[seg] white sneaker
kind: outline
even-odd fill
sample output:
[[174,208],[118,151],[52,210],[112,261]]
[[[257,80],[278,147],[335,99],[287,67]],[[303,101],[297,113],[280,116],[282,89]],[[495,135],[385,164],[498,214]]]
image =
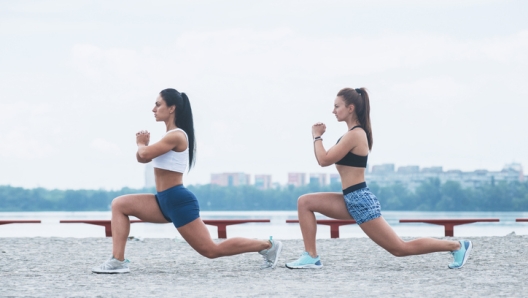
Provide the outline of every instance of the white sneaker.
[[130,272],[128,264],[130,263],[130,261],[126,259],[123,261],[116,260],[113,256],[110,258],[102,264],[93,268],[92,267],[92,272],[95,273],[101,274],[101,273],[105,274],[109,274],[128,273]]
[[269,240],[272,245],[272,247],[268,249],[260,251],[259,253],[263,256],[264,260],[263,264],[259,267],[262,269],[270,268],[273,269],[276,267],[283,245],[280,241],[274,241],[270,235],[270,240]]

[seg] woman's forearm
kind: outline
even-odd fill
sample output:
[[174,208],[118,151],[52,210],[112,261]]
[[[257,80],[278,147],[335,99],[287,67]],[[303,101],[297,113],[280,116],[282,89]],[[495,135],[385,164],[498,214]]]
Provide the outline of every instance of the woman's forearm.
[[136,155],[138,162],[143,163],[147,163],[151,161],[151,159],[147,158],[145,155],[146,147],[147,147],[146,145],[142,145],[138,144],[138,150],[136,154]]
[[315,140],[314,143],[314,151],[316,159],[319,165],[323,167],[328,166],[329,164],[328,165],[325,159],[326,159],[326,151],[322,143],[322,140]]

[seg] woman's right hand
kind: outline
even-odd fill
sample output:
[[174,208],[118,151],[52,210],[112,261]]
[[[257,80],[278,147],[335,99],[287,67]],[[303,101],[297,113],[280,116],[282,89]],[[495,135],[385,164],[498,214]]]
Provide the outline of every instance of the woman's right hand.
[[141,145],[148,146],[150,139],[150,133],[148,132],[149,131],[143,130],[136,133],[136,143],[137,145]]
[[320,122],[316,122],[312,127],[312,136],[315,137],[313,138],[322,136],[325,132],[326,128],[325,124]]

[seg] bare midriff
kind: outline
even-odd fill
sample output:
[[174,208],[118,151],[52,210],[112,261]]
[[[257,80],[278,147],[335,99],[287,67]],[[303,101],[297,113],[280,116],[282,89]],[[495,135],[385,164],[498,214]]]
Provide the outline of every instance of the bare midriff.
[[157,168],[154,168],[156,187],[157,192],[160,192],[175,186],[183,184],[183,173],[175,172]]
[[349,187],[360,183],[365,182],[365,168],[355,167],[340,165],[336,165],[336,168],[339,173],[340,177],[341,177],[342,187],[343,190]]

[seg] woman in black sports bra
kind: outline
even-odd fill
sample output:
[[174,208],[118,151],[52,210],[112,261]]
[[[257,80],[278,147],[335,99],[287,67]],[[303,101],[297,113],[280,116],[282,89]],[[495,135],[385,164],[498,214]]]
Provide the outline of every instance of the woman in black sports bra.
[[317,226],[314,212],[318,212],[331,218],[340,219],[354,219],[364,232],[376,243],[395,256],[405,256],[444,251],[450,251],[454,257],[454,261],[447,266],[451,268],[461,268],[465,263],[472,248],[472,242],[467,240],[453,241],[430,238],[422,238],[410,241],[403,241],[394,231],[382,217],[379,202],[375,195],[370,191],[365,182],[365,172],[369,152],[372,148],[373,140],[370,119],[370,106],[368,93],[365,88],[352,89],[346,88],[339,91],[335,100],[333,112],[339,122],[345,122],[348,127],[347,131],[337,142],[334,146],[327,150],[323,146],[322,137],[327,127],[322,123],[313,124],[312,133],[314,140],[314,152],[319,165],[323,167],[335,164],[341,178],[343,193],[314,193],[301,196],[298,200],[298,215],[303,238],[305,251],[298,260],[285,264],[289,269],[321,268],[323,265],[316,251],[316,232]]

